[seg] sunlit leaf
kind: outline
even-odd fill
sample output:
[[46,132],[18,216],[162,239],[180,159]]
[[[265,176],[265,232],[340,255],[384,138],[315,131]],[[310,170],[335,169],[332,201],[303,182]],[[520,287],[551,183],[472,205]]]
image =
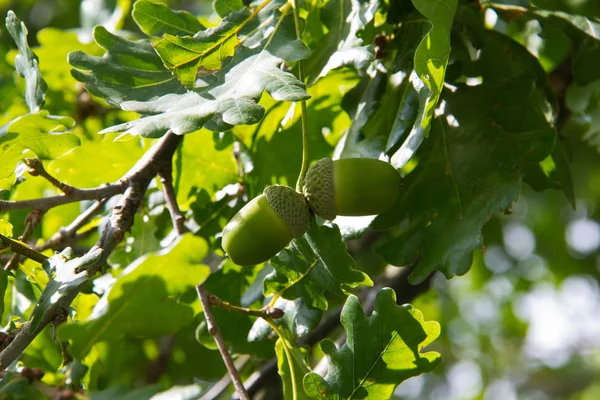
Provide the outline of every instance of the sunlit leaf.
[[314,84],[318,79],[328,74],[331,70],[348,65],[352,65],[357,69],[361,69],[367,66],[374,56],[373,46],[365,42],[360,33],[367,25],[372,23],[376,11],[380,4],[380,0],[372,0],[363,2],[342,0],[334,0],[328,2],[320,12],[324,23],[328,26],[332,27],[322,40],[318,42],[314,54],[307,62],[307,72],[310,84]]
[[392,164],[397,168],[403,167],[410,159],[416,151],[431,128],[431,121],[443,87],[445,74],[450,54],[450,35],[458,0],[441,0],[437,1],[425,0],[413,0],[414,7],[431,22],[431,29],[424,37],[415,51],[414,60],[414,68],[416,76],[410,76],[410,81],[419,98],[420,106],[413,127],[401,146],[392,157]]
[[8,31],[17,45],[19,53],[15,58],[15,67],[18,73],[26,79],[26,93],[25,98],[28,106],[31,112],[35,112],[39,111],[44,102],[47,85],[42,76],[39,68],[37,56],[31,50],[27,42],[27,36],[28,32],[25,24],[18,19],[13,11],[9,11],[6,18],[6,27]]
[[71,118],[50,115],[45,110],[40,112],[20,117],[0,129],[0,189],[7,189],[13,183],[8,178],[12,176],[17,163],[24,158],[26,149],[32,151],[40,160],[51,160],[59,157],[80,144],[80,140],[74,135],[66,132],[75,124]]
[[275,344],[277,359],[278,372],[281,378],[283,386],[283,398],[287,400],[295,399],[296,400],[305,400],[310,398],[305,392],[302,386],[302,382],[303,378],[310,370],[308,366],[308,350],[299,347],[293,346],[284,339],[280,337]]
[[440,333],[440,327],[437,322],[424,320],[422,313],[409,305],[400,306],[396,304],[396,294],[392,289],[386,288],[381,290],[377,295],[372,316],[366,317],[357,297],[352,295],[348,299],[342,311],[341,322],[347,334],[347,341],[339,350],[330,339],[322,340],[321,347],[330,362],[325,379],[313,371],[304,377],[304,389],[311,398],[332,399],[349,398],[374,399],[384,399],[391,398],[396,386],[408,378],[431,370],[440,362],[440,354],[436,352],[422,353],[422,349],[436,339]]
[[86,320],[66,324],[59,329],[58,333],[62,340],[71,340],[71,348],[74,356],[81,358],[89,352],[94,344],[100,341],[115,340],[127,336],[159,337],[177,332],[181,328],[190,323],[193,317],[193,312],[190,306],[178,303],[173,297],[184,293],[204,281],[210,272],[207,266],[200,264],[208,250],[206,243],[203,239],[189,235],[183,237],[163,252],[152,253],[139,259],[124,270],[115,283],[94,308],[92,315]]
[[166,67],[176,75],[183,85],[191,89],[195,87],[196,76],[200,70],[212,71],[220,69],[224,60],[234,54],[239,41],[236,34],[253,15],[245,9],[225,17],[217,27],[203,30],[192,36],[178,36],[165,33],[162,38],[152,40],[152,44]]

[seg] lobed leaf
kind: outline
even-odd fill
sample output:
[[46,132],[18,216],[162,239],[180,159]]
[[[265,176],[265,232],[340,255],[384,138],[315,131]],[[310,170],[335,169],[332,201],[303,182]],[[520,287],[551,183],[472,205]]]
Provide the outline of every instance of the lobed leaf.
[[401,146],[394,154],[391,159],[391,163],[397,168],[403,167],[412,157],[430,130],[435,107],[438,102],[443,87],[445,74],[450,54],[450,34],[457,7],[457,0],[413,0],[414,7],[431,22],[431,29],[421,41],[415,52],[414,59],[414,69],[416,76],[411,76],[410,80],[413,87],[418,96],[420,104],[418,114],[410,132]]
[[357,69],[364,69],[374,59],[374,50],[372,45],[366,44],[360,33],[371,23],[380,4],[380,0],[371,0],[363,2],[344,0],[333,0],[328,2],[321,13],[324,24],[330,28],[328,33],[320,40],[314,54],[307,62],[306,69],[310,86],[334,69],[349,65]]
[[154,3],[150,1],[142,0],[136,2],[133,7],[132,16],[135,22],[146,35],[151,36],[162,36],[163,34],[178,35],[194,35],[199,31],[205,29],[195,16],[186,11],[174,11],[165,5],[160,3]]
[[380,228],[399,222],[406,218],[410,219],[410,229],[380,249],[387,261],[395,265],[407,265],[419,256],[419,262],[409,279],[414,283],[421,282],[435,270],[440,270],[448,277],[467,272],[471,264],[473,250],[482,247],[481,229],[492,214],[505,211],[519,196],[525,165],[538,163],[548,156],[555,144],[556,131],[547,121],[535,92],[535,77],[528,72],[502,80],[488,82],[485,77],[482,84],[474,87],[459,85],[456,91],[445,96],[446,117],[437,119],[432,130],[435,134],[420,152],[420,158],[427,161],[418,165],[406,178],[404,192],[394,211],[377,219],[375,225]]
[[422,349],[434,341],[440,335],[440,325],[434,321],[425,321],[421,312],[408,305],[400,306],[396,304],[396,294],[391,288],[383,288],[376,296],[374,310],[370,317],[366,317],[357,297],[352,294],[347,300],[341,315],[341,322],[347,334],[347,341],[339,350],[329,338],[321,342],[321,348],[327,357],[329,364],[325,379],[315,372],[305,375],[303,385],[306,392],[311,398],[329,399],[352,398],[369,399],[390,399],[396,387],[406,379],[432,370],[440,361],[440,354],[436,352],[422,353]]
[[25,100],[31,112],[38,112],[42,107],[47,89],[47,85],[42,76],[39,68],[37,56],[31,50],[27,42],[27,36],[28,32],[25,24],[18,19],[13,11],[8,11],[6,19],[6,27],[9,33],[17,45],[19,53],[15,58],[15,66],[16,70],[26,81],[26,91]]
[[81,51],[69,52],[68,59],[69,64],[75,68],[70,71],[76,80],[86,84],[86,89],[93,94],[104,98],[109,104],[117,106],[126,101],[145,100],[151,100],[168,93],[180,93],[186,90],[162,63],[148,39],[132,41],[113,34],[101,26],[97,26],[93,33],[96,43],[108,51],[101,57],[91,56]]
[[270,261],[275,270],[264,279],[264,289],[265,295],[277,294],[289,300],[300,298],[308,305],[319,310],[327,310],[328,306],[327,295],[332,295],[344,299],[348,293],[346,289],[362,286],[372,286],[373,282],[368,276],[355,268],[356,264],[354,260],[346,251],[346,246],[342,239],[338,228],[324,225],[319,225],[313,220],[307,232],[302,238],[293,240],[290,246],[282,251]]
[[[291,23],[291,17],[281,15],[279,11],[265,8],[259,13],[260,31],[246,40],[244,44],[252,47],[241,46],[236,53],[219,72],[204,79],[205,88],[181,94],[167,94],[153,101],[139,102],[122,102],[121,108],[147,115],[137,120],[107,128],[100,133],[121,132],[148,137],[157,137],[162,135],[169,129],[178,134],[188,133],[199,129],[203,126],[213,131],[226,131],[235,125],[254,124],[261,120],[264,114],[264,109],[258,102],[265,90],[276,100],[285,101],[298,101],[308,99],[304,84],[290,73],[282,70],[280,66],[283,61],[296,61],[309,55],[310,51],[302,43],[294,37],[287,24]],[[254,29],[255,25],[247,25],[244,29]]]
[[162,39],[153,39],[151,43],[167,68],[174,73],[184,86],[191,89],[195,87],[196,77],[201,69],[205,71],[214,71],[220,69],[224,60],[234,54],[239,42],[237,34],[253,15],[245,8],[224,18],[217,27],[200,31],[192,36],[178,36],[166,33],[162,35]]

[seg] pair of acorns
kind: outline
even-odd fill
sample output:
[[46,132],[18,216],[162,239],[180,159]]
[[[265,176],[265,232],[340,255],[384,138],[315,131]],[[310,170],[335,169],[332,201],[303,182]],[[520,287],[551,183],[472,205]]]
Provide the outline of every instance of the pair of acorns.
[[275,185],[267,187],[262,194],[250,201],[232,218],[223,231],[222,246],[229,258],[235,263],[242,266],[258,264],[268,260],[288,245],[293,238],[300,238],[307,230],[310,220],[310,210],[324,219],[333,220],[337,215],[348,216],[360,216],[380,214],[391,209],[398,199],[402,184],[400,174],[389,164],[380,160],[364,158],[349,158],[334,160],[325,157],[312,165],[306,173],[302,194],[287,186]]

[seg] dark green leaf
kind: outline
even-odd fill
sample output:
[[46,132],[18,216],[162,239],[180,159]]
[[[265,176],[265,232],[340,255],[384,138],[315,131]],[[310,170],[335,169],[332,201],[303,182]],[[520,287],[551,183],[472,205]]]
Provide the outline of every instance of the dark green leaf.
[[333,27],[318,43],[314,54],[307,62],[306,70],[311,85],[315,83],[318,79],[327,75],[332,70],[347,65],[352,65],[357,69],[361,69],[367,66],[372,60],[374,56],[374,50],[372,45],[366,44],[360,36],[361,31],[372,22],[380,2],[376,0],[362,2],[341,0],[334,0],[327,3],[321,14],[324,24],[329,27]]
[[203,282],[210,272],[209,267],[200,264],[209,248],[203,239],[186,234],[164,252],[152,253],[139,259],[123,271],[114,284],[95,307],[91,317],[84,321],[77,321],[60,327],[58,334],[62,340],[70,340],[72,354],[79,359],[85,356],[97,341],[114,340],[127,336],[159,337],[177,332],[181,328],[190,323],[193,317],[192,307],[177,302],[173,298],[186,292],[194,286]]
[[427,0],[413,0],[413,6],[431,22],[431,29],[422,40],[416,50],[414,57],[414,68],[416,75],[410,76],[410,82],[418,96],[420,105],[418,113],[412,129],[399,149],[392,157],[391,162],[397,168],[403,167],[412,157],[430,130],[435,107],[438,102],[443,87],[446,68],[450,54],[450,34],[457,6],[457,0],[442,0],[434,2]]
[[348,299],[342,311],[341,322],[347,334],[347,341],[341,349],[337,349],[334,343],[328,339],[321,342],[321,347],[330,362],[325,379],[315,373],[307,374],[304,379],[304,388],[309,397],[327,399],[351,398],[370,399],[387,399],[391,398],[396,386],[410,377],[431,371],[440,361],[440,354],[436,352],[421,353],[422,349],[436,339],[440,333],[440,325],[434,321],[425,321],[421,312],[408,305],[400,306],[396,304],[396,294],[392,289],[384,288],[377,295],[373,312],[370,317],[366,317],[357,297],[352,295]]
[[101,57],[94,57],[80,51],[70,53],[67,60],[74,68],[71,72],[74,78],[86,84],[86,88],[93,94],[102,97],[110,104],[117,106],[126,101],[138,100],[145,101],[170,93],[180,93],[186,91],[183,87],[164,66],[161,60],[147,39],[131,41],[108,32],[105,28],[99,26],[94,29],[94,38],[97,44],[108,51]]
[[570,14],[558,11],[533,10],[533,14],[537,17],[543,19],[548,18],[561,21],[566,33],[571,37],[574,49],[572,56],[572,67],[575,80],[579,85],[586,85],[596,80],[600,79],[600,72],[596,66],[600,59],[600,22],[596,20],[583,16]]
[[51,160],[61,156],[80,144],[80,140],[74,134],[66,133],[76,123],[72,118],[49,115],[47,111],[40,112],[23,116],[14,120],[6,126],[0,129],[0,189],[5,189],[11,186],[13,173],[17,163],[26,157],[26,150],[30,150],[39,158],[43,160]]
[[300,298],[308,305],[319,310],[327,310],[328,306],[327,295],[342,298],[347,296],[347,289],[362,286],[372,286],[373,282],[367,275],[355,268],[356,264],[352,258],[346,251],[346,245],[341,239],[339,229],[335,226],[318,225],[313,219],[307,232],[302,238],[293,240],[289,247],[283,250],[275,257],[271,261],[275,271],[265,278],[264,285],[265,295],[279,295],[290,300]]
[[216,13],[221,17],[223,17],[244,7],[244,4],[242,0],[213,0],[213,7]]
[[136,389],[132,389],[122,386],[117,386],[111,387],[103,391],[89,393],[90,400],[111,400],[115,399],[124,400],[150,400],[155,395],[161,391],[162,385],[154,385]]
[[419,164],[404,180],[405,190],[394,212],[378,217],[375,225],[382,227],[401,222],[407,216],[410,221],[410,230],[382,248],[383,255],[393,265],[407,265],[419,256],[419,262],[411,277],[411,282],[420,282],[436,269],[441,270],[448,277],[466,272],[471,265],[472,251],[481,247],[481,229],[491,215],[506,210],[519,196],[523,174],[521,169],[528,163],[538,163],[547,157],[554,145],[556,131],[547,121],[534,90],[535,77],[528,73],[492,83],[485,81],[479,86],[460,85],[454,93],[448,93],[444,99],[447,103],[445,117],[435,120],[431,141],[419,152],[420,159],[428,161]]
[[163,4],[150,2],[151,1],[142,0],[136,2],[133,8],[132,17],[143,32],[150,36],[162,36],[163,34],[180,35],[194,35],[205,27],[199,22],[195,16],[186,11],[173,11]]
[[18,73],[26,79],[26,94],[25,96],[26,102],[31,112],[35,112],[39,111],[44,102],[47,85],[41,75],[38,63],[38,58],[31,50],[27,42],[27,28],[16,16],[13,11],[8,11],[6,19],[6,27],[8,31],[17,45],[19,53],[15,58],[15,67]]

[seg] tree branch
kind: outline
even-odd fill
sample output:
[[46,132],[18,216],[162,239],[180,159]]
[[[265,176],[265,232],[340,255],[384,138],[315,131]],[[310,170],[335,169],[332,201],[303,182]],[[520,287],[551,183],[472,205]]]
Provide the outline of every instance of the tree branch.
[[254,309],[238,306],[225,301],[214,295],[208,293],[209,304],[212,306],[249,315],[259,317],[265,319],[277,319],[283,317],[284,313],[281,309],[273,307],[265,307],[262,309]]
[[20,242],[0,234],[0,248],[10,248],[14,252],[18,254],[22,255],[35,261],[41,264],[44,260],[45,261],[48,257],[40,253],[24,244]]
[[228,351],[219,330],[213,315],[210,309],[210,303],[208,297],[209,296],[205,289],[202,285],[198,285],[196,289],[203,308],[206,321],[209,333],[213,336],[230,375],[241,400],[249,400],[250,398],[242,382],[238,372]]
[[84,200],[99,200],[103,198],[109,198],[124,192],[129,185],[129,183],[125,178],[115,183],[105,185],[97,188],[83,189],[74,188],[69,195],[59,195],[36,199],[18,201],[0,200],[0,212],[3,212],[20,209],[35,209],[45,211],[57,206]]
[[[148,186],[151,181],[166,163],[171,163],[174,152],[183,138],[168,131],[130,170],[118,183],[108,187],[113,191],[120,189],[115,192],[102,192],[98,199],[120,193],[122,184],[126,187],[123,195],[112,211],[109,221],[105,226],[97,243],[87,254],[88,255],[101,250],[102,254],[96,262],[86,268],[88,276],[92,277],[105,263],[111,253],[122,240],[133,224],[135,215],[143,199]],[[68,307],[87,282],[87,281],[79,285],[68,287],[59,299],[49,307],[41,317],[35,329],[31,328],[31,323],[25,323],[11,342],[0,354],[0,368],[5,369],[16,360],[41,331]],[[70,197],[61,196],[70,199],[80,189],[76,189]],[[101,188],[89,189],[98,192]]]
[[158,174],[160,180],[163,186],[163,190],[167,207],[171,216],[174,228],[178,236],[183,234],[185,231],[185,218],[180,209],[177,202],[175,191],[173,187],[172,170],[172,164],[165,165],[165,166]]
[[54,186],[67,195],[70,195],[74,189],[73,187],[60,181],[54,177],[49,174],[45,169],[42,162],[37,158],[29,158],[24,160],[25,164],[30,168],[28,172],[33,176],[40,176],[44,178]]
[[108,199],[104,198],[96,202],[76,218],[66,227],[62,228],[48,240],[45,243],[35,248],[39,251],[41,251],[59,246],[76,237],[77,230],[89,222],[96,214],[102,210]]

